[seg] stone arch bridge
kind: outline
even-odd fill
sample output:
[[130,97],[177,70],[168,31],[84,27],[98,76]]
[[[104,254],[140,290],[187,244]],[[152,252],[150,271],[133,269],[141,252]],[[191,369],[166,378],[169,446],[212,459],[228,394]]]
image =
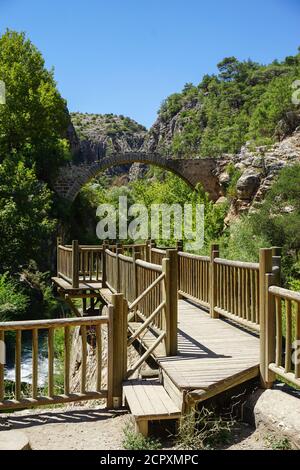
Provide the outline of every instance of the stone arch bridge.
[[201,183],[204,189],[210,196],[212,200],[216,200],[220,194],[220,188],[218,178],[215,172],[217,165],[217,159],[211,158],[178,159],[166,158],[156,153],[136,152],[128,152],[126,153],[116,153],[94,162],[88,163],[72,163],[67,166],[62,167],[54,185],[55,191],[62,197],[70,201],[74,201],[82,187],[101,172],[112,167],[126,164],[141,163],[157,166],[172,172],[180,177],[192,187],[195,187],[197,183]]

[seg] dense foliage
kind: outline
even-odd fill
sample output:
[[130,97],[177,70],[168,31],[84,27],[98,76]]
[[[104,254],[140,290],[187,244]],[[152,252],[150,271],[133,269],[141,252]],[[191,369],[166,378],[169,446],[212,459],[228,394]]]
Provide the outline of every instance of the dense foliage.
[[65,101],[61,97],[56,87],[52,71],[48,71],[44,65],[44,60],[41,54],[29,40],[24,35],[13,31],[8,31],[0,37],[0,79],[5,83],[6,93],[6,104],[0,107],[0,163],[14,152],[21,154],[27,166],[35,168],[38,177],[48,181],[51,176],[56,173],[57,169],[68,156],[68,147],[65,138],[67,125],[69,119]]
[[[20,317],[39,318],[57,310],[57,304],[53,300],[49,287],[49,274],[46,279],[39,271],[49,269],[53,236],[56,223],[53,211],[53,194],[50,189],[52,180],[61,165],[70,157],[69,146],[65,138],[69,118],[65,102],[57,90],[52,71],[45,69],[43,56],[23,34],[7,30],[0,38],[0,80],[5,83],[5,103],[0,106],[0,259],[1,293],[0,302],[2,319],[12,319],[17,313]],[[33,283],[30,271],[33,266],[35,280]]]
[[222,251],[227,257],[247,261],[257,261],[258,257],[259,247],[279,246],[283,248],[283,271],[285,284],[296,289],[300,290],[300,263],[299,259],[300,243],[300,163],[283,169],[262,203],[252,212],[246,216],[241,217],[240,219],[231,225],[229,230],[222,235],[221,239]]
[[278,138],[293,130],[300,122],[296,107],[292,100],[293,89],[291,84],[300,77],[300,53],[296,55],[287,57],[281,62],[275,61],[269,65],[261,65],[250,60],[243,62],[238,61],[235,57],[226,58],[218,64],[219,73],[215,75],[205,75],[199,85],[186,84],[182,92],[171,95],[163,102],[158,115],[164,123],[176,117],[176,127],[171,143],[167,143],[165,150],[173,154],[182,156],[186,155],[217,156],[223,153],[236,153],[247,140],[251,140],[256,144],[269,144]]

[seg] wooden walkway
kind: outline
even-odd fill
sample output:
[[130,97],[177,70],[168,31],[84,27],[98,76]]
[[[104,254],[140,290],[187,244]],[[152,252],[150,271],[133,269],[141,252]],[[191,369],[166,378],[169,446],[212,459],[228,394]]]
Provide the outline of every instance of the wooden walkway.
[[[197,306],[185,300],[179,300],[178,317],[178,355],[173,357],[163,357],[159,348],[155,352],[155,357],[159,364],[163,375],[163,382],[166,389],[178,404],[183,400],[183,396],[188,392],[190,397],[196,401],[204,400],[223,391],[257,376],[259,372],[259,340],[257,336],[236,326],[222,319],[212,319],[209,314]],[[148,333],[143,338],[144,345],[150,347],[155,337]],[[137,325],[131,322],[130,327],[134,331]]]

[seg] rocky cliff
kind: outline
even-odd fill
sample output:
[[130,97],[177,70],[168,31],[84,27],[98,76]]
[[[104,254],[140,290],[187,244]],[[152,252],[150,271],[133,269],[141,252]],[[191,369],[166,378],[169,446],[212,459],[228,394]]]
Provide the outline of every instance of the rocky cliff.
[[228,193],[228,189],[232,178],[232,174],[236,175],[236,183],[233,195],[230,196],[230,208],[228,216],[228,221],[245,211],[254,210],[255,206],[263,200],[268,190],[272,185],[279,171],[286,166],[300,163],[300,129],[297,129],[292,135],[271,146],[263,146],[253,149],[250,143],[247,143],[238,154],[232,155],[224,155],[220,161],[218,167],[218,176],[223,195],[220,199],[220,203]]
[[84,162],[88,162],[98,160],[111,153],[116,152],[124,152],[137,151],[141,149],[144,143],[145,136],[147,132],[146,128],[131,119],[127,117],[110,114],[100,115],[102,114],[71,113],[71,120],[68,137],[74,154],[77,159]]

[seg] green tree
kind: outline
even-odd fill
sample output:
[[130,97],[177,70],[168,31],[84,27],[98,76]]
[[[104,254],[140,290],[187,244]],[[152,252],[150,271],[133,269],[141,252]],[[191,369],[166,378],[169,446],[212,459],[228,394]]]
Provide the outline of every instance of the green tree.
[[49,239],[55,226],[55,221],[50,219],[51,197],[51,193],[46,184],[38,180],[33,169],[27,168],[19,155],[14,155],[14,158],[7,158],[0,166],[0,237],[1,241],[0,250],[0,271],[4,271],[8,270],[12,272],[19,270],[22,266],[27,265],[32,258],[37,261],[41,267],[45,267],[48,261],[49,245]]
[[13,151],[21,152],[24,157],[26,166],[31,167],[35,166],[38,177],[48,181],[68,156],[68,145],[65,139],[67,127],[69,120],[66,103],[61,97],[57,89],[53,76],[53,71],[46,70],[43,57],[33,44],[26,38],[24,33],[7,30],[0,39],[0,79],[5,82],[6,90],[6,104],[0,107],[0,161],[9,156]]

